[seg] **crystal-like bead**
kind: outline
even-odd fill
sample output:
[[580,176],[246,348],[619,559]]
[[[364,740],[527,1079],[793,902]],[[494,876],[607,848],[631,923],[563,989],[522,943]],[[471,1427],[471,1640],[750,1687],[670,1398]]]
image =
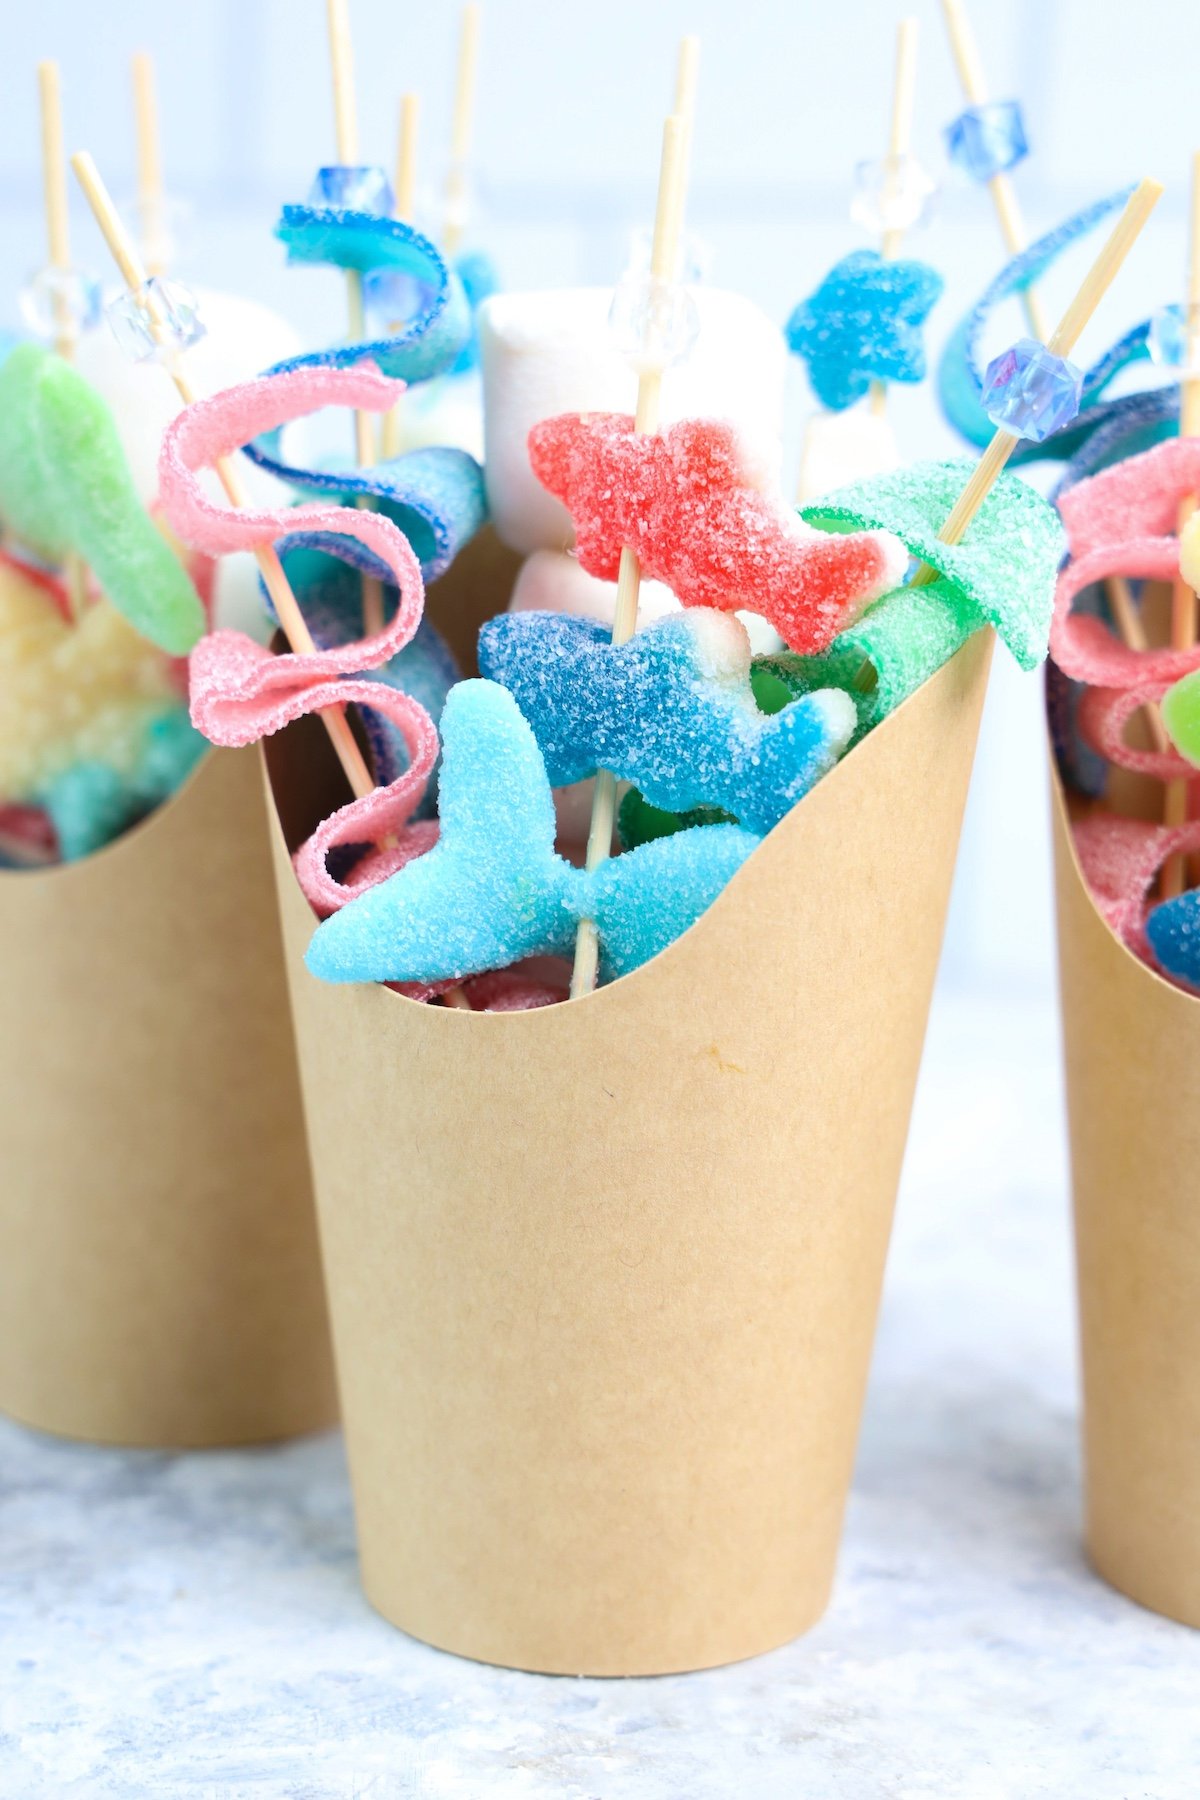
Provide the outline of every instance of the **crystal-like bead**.
[[696,302],[686,286],[634,270],[626,273],[616,287],[609,313],[609,327],[613,342],[638,374],[660,371],[687,358],[699,335],[700,323]]
[[1022,338],[987,365],[981,396],[984,411],[993,424],[1019,437],[1040,443],[1071,422],[1079,413],[1083,373],[1074,363],[1056,355],[1032,338]]
[[975,181],[984,183],[1015,166],[1028,154],[1028,145],[1020,105],[1015,101],[991,101],[965,109],[944,131],[949,159]]
[[195,296],[184,283],[152,276],[135,292],[126,291],[109,303],[106,313],[112,331],[123,351],[134,362],[157,360],[169,364],[174,357],[204,336],[205,330]]
[[[1190,351],[1187,308],[1178,304],[1170,304],[1159,309],[1150,318],[1146,341],[1150,357],[1159,366],[1170,369],[1177,377],[1185,379],[1200,379],[1200,342],[1195,356]],[[1196,337],[1200,340],[1200,320],[1196,320]]]
[[936,184],[914,155],[904,154],[862,161],[855,165],[850,213],[851,220],[876,237],[895,232],[906,232],[927,220],[937,189]]
[[394,209],[394,195],[384,168],[374,165],[346,165],[335,164],[320,167],[308,194],[308,204],[315,208],[357,211],[390,217]]
[[21,312],[29,328],[43,340],[52,341],[66,337],[72,340],[98,323],[103,309],[101,284],[95,277],[77,269],[62,269],[47,265],[33,276],[20,295]]

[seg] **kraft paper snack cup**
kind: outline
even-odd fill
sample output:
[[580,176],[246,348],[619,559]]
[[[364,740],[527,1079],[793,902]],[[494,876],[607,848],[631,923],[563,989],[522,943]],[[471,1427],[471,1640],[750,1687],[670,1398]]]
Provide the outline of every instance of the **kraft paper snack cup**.
[[1075,857],[1062,789],[1054,778],[1054,810],[1059,952],[1083,1367],[1087,1549],[1099,1574],[1141,1605],[1200,1627],[1200,1220],[1196,1205],[1196,1171],[1200,1157],[1200,1000],[1166,981],[1119,942],[1097,910]]
[[[366,1595],[389,1620],[431,1644],[486,1661],[552,1673],[635,1674],[709,1667],[785,1643],[814,1622],[827,1604],[851,1469],[890,1222],[990,656],[991,634],[982,632],[811,792],[766,840],[700,922],[650,964],[582,1001],[514,1016],[422,1007],[378,986],[327,987],[301,962],[315,924],[287,858],[331,798],[320,727],[308,719],[264,745],[271,789],[285,831],[276,835],[277,871]],[[477,557],[429,593],[437,627],[464,633],[502,606],[501,585],[481,582]]]
[[139,826],[90,858],[40,871],[0,874],[4,1005],[0,1026],[0,1407],[16,1419],[48,1431],[105,1442],[149,1446],[219,1445],[282,1437],[331,1423],[335,1404],[299,1090],[269,868],[261,785],[252,753],[210,752],[183,790]]

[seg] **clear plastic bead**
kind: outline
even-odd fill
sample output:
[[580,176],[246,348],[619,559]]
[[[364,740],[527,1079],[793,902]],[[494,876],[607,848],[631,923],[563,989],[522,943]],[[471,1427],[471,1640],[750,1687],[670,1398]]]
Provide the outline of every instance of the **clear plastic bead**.
[[906,232],[928,220],[938,186],[914,155],[905,154],[862,161],[855,166],[850,213],[851,220],[875,237],[894,232]]
[[169,364],[179,353],[206,335],[196,298],[184,283],[151,276],[135,293],[127,291],[108,304],[106,315],[117,342],[132,362],[155,360]]
[[394,195],[384,168],[374,165],[336,165],[321,166],[309,190],[308,203],[312,207],[363,212],[390,217],[394,209]]
[[981,396],[984,411],[993,424],[1021,438],[1041,442],[1071,422],[1079,413],[1083,373],[1074,363],[1055,355],[1034,339],[1024,337],[987,365]]
[[[708,241],[692,233],[685,232],[680,240],[677,279],[688,286],[703,284],[710,278],[713,260],[713,251]],[[629,272],[648,273],[651,266],[653,239],[653,229],[645,226],[634,229],[630,238]]]
[[[1157,365],[1171,371],[1178,379],[1200,379],[1200,347],[1196,356],[1189,356],[1188,310],[1181,304],[1170,304],[1159,309],[1151,317],[1147,334],[1147,347],[1152,361]],[[1200,319],[1197,323],[1197,337],[1200,338]]]
[[98,279],[78,269],[62,269],[48,265],[33,275],[20,296],[20,309],[27,325],[40,338],[48,342],[68,336],[72,340],[98,324],[103,308],[102,289]]
[[638,374],[660,371],[686,358],[695,344],[701,327],[694,297],[684,285],[655,278],[647,273],[634,270],[625,273],[615,290],[609,313],[609,326],[613,342]]
[[1012,100],[988,102],[968,108],[947,126],[944,133],[949,159],[975,181],[984,183],[1012,168],[1029,153],[1020,105]]

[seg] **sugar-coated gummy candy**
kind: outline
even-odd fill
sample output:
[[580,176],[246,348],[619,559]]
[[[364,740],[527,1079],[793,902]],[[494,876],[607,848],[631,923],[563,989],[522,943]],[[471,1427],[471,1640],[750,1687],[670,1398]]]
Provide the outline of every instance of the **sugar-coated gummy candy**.
[[782,502],[755,489],[734,429],[722,421],[687,420],[658,435],[638,435],[630,415],[567,415],[541,422],[530,432],[529,449],[534,473],[568,508],[574,521],[579,561],[592,574],[615,582],[623,546],[631,546],[648,576],[665,581],[684,605],[751,611],[767,619],[791,648],[812,653],[821,650],[868,605],[899,584],[906,560],[902,546],[887,532],[827,533],[806,529]]
[[750,684],[750,644],[743,625],[729,615],[698,608],[660,618],[622,646],[614,646],[604,625],[551,612],[502,615],[483,626],[478,643],[481,674],[507,687],[533,730],[551,784],[556,787],[584,779],[603,767],[634,783],[654,806],[677,813],[702,805],[718,806],[756,833],[766,834],[838,759],[858,722],[852,701],[836,690],[806,695],[771,718],[758,711]]
[[103,401],[72,366],[52,352],[29,343],[15,348],[0,365],[0,518],[7,533],[47,562],[60,563],[73,551],[82,558],[111,602],[144,637],[173,655],[185,654],[202,634],[206,622],[200,599],[176,555],[144,510],[133,485],[112,417]]
[[1076,853],[1084,879],[1098,911],[1118,938],[1135,954],[1145,957],[1150,949],[1146,934],[1148,895],[1164,863],[1175,854],[1191,855],[1200,850],[1200,822],[1194,821],[1177,828],[1099,811],[1086,814],[1074,822],[1073,834]]
[[1161,903],[1149,911],[1146,923],[1146,936],[1155,960],[1166,974],[1189,988],[1200,991],[1200,890],[1192,889],[1172,899]]
[[755,659],[754,676],[759,684],[768,675],[780,682],[791,697],[829,688],[843,689],[857,709],[856,738],[863,736],[928,680],[978,630],[988,622],[971,597],[940,577],[926,587],[902,587],[873,605],[819,657],[803,657],[787,653]]
[[54,595],[56,585],[25,571],[9,559],[0,559],[0,803],[34,803],[61,777],[80,764],[104,765],[123,781],[134,777],[151,723],[182,700],[178,666],[145,639],[103,598],[87,606],[77,624],[69,624]]
[[1066,539],[1055,508],[1019,477],[1001,472],[958,546],[947,545],[937,536],[975,467],[969,461],[921,462],[857,484],[803,508],[801,516],[824,531],[882,529],[895,534],[919,560],[933,567],[991,623],[1022,669],[1032,669],[1045,657],[1058,568]]
[[886,259],[872,250],[859,250],[839,260],[810,297],[796,306],[784,331],[791,350],[806,363],[811,384],[822,405],[841,412],[866,394],[873,380],[913,383],[923,380],[926,370],[922,326],[943,289],[942,277],[930,265],[909,258]]
[[[303,655],[274,655],[243,633],[222,629],[203,638],[189,660],[192,721],[214,742],[235,746],[252,742],[313,711],[350,705],[374,708],[403,735],[410,764],[395,781],[347,804],[321,823],[294,860],[305,895],[319,912],[331,912],[369,880],[375,880],[416,854],[421,825],[410,825],[437,757],[437,732],[426,710],[415,699],[369,677],[411,643],[422,617],[424,589],[415,553],[389,518],[366,510],[318,504],[237,510],[210,500],[197,475],[240,443],[327,404],[382,413],[398,398],[399,387],[368,362],[343,369],[319,364],[261,378],[185,408],[164,436],[160,465],[163,507],[178,536],[211,555],[273,543],[303,530],[325,549],[354,542],[356,555],[367,551],[369,568],[397,590],[397,607],[382,631],[360,641]],[[330,872],[327,857],[335,848],[373,843],[385,846],[340,881]]]
[[486,680],[469,680],[453,689],[444,713],[438,844],[391,877],[369,888],[317,928],[306,955],[309,970],[324,980],[429,982],[461,978],[512,965],[532,956],[570,954],[578,922],[584,917],[595,919],[600,940],[602,973],[608,978],[627,973],[659,952],[691,925],[712,902],[760,840],[738,826],[726,825],[678,833],[616,858],[591,873],[573,867],[555,854],[553,797],[533,735],[508,691]]
[[158,807],[178,790],[209,747],[201,735],[191,726],[185,706],[178,704],[148,721],[133,768],[123,773],[104,761],[80,761],[67,768],[41,791],[39,798],[55,829],[62,861],[74,861],[95,852]]
[[[635,383],[629,365],[613,344],[608,327],[611,287],[496,294],[481,307],[479,322],[484,391],[485,471],[490,517],[501,540],[524,555],[540,548],[563,550],[571,546],[572,526],[567,510],[534,476],[527,452],[528,431],[541,420],[569,412],[614,412],[633,406]],[[691,415],[726,419],[736,428],[749,460],[764,471],[764,481],[778,485],[781,465],[787,354],[781,329],[753,302],[741,294],[700,285],[694,292],[702,329],[692,355],[666,372],[662,385],[661,423],[665,426]]]

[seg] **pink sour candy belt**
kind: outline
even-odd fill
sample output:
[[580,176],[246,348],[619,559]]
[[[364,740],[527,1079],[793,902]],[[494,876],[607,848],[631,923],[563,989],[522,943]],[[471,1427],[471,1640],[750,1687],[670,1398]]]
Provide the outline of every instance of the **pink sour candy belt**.
[[1125,724],[1141,707],[1157,704],[1169,686],[1200,664],[1200,648],[1137,650],[1126,645],[1102,619],[1071,611],[1078,594],[1111,575],[1173,582],[1179,575],[1178,513],[1181,501],[1200,487],[1200,439],[1172,439],[1077,484],[1058,500],[1071,552],[1058,581],[1049,652],[1065,674],[1088,685],[1079,709],[1079,728],[1084,740],[1113,763],[1166,781],[1196,773],[1175,751],[1136,750],[1125,741]]
[[667,583],[683,605],[749,610],[769,620],[793,650],[818,654],[871,603],[900,584],[908,558],[897,540],[875,531],[833,535],[807,528],[782,502],[753,487],[733,427],[720,421],[688,419],[657,435],[636,435],[632,417],[614,414],[562,415],[537,424],[529,434],[530,460],[538,480],[567,506],[575,526],[579,561],[588,574],[616,581],[623,546],[636,551],[644,576]]
[[1145,931],[1149,892],[1163,864],[1175,854],[1191,855],[1200,850],[1200,820],[1172,828],[1143,820],[1098,812],[1075,821],[1074,840],[1080,867],[1097,908],[1115,934],[1137,955],[1155,964]]
[[[180,538],[211,556],[270,545],[283,536],[311,530],[354,538],[380,560],[400,595],[396,612],[383,631],[361,640],[310,655],[273,654],[242,633],[224,629],[201,639],[190,658],[191,715],[196,727],[215,743],[234,747],[252,743],[309,713],[354,703],[372,707],[402,731],[411,763],[398,780],[342,807],[323,823],[295,856],[297,875],[309,901],[324,917],[431,846],[431,827],[407,824],[427,785],[439,749],[435,726],[421,704],[384,684],[352,678],[386,663],[411,640],[421,619],[424,591],[419,566],[406,539],[386,516],[321,502],[273,509],[238,509],[209,500],[197,475],[253,438],[329,404],[382,413],[394,404],[405,384],[387,379],[369,362],[346,369],[314,366],[253,380],[187,407],[165,433],[159,464],[160,494],[165,517]],[[328,851],[344,844],[380,844],[343,883],[328,874]]]

